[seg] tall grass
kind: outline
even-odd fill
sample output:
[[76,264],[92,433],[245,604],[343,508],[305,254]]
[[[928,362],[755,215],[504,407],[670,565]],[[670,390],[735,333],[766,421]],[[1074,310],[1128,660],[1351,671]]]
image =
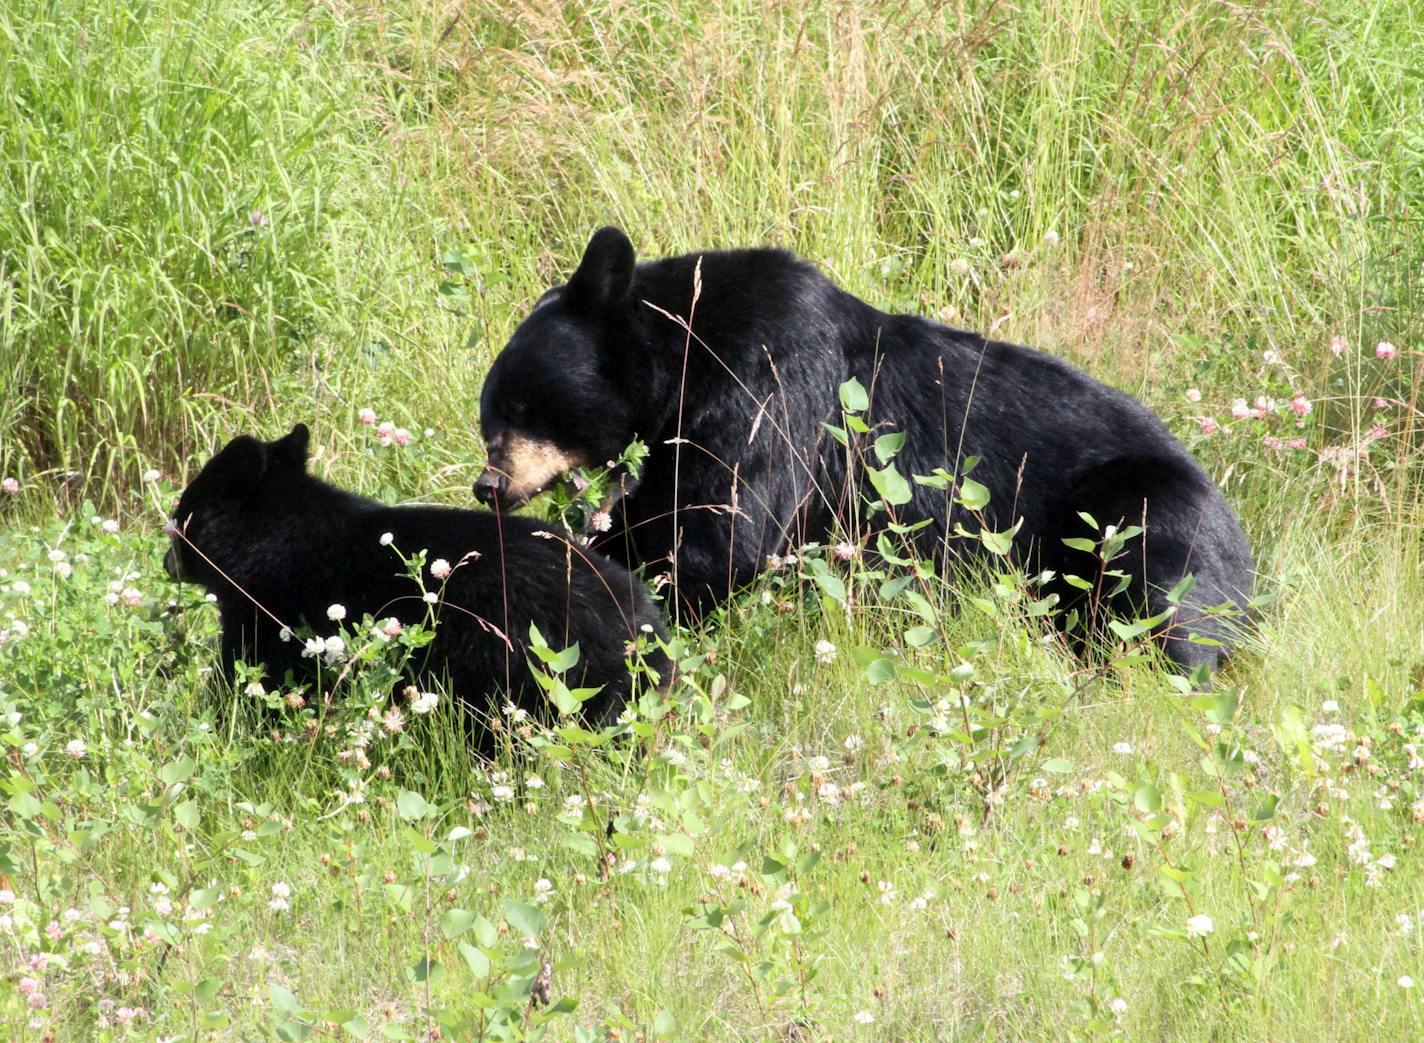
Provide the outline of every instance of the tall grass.
[[[135,450],[169,467],[243,418],[262,424],[290,380],[324,410],[370,388],[449,432],[455,455],[477,455],[466,413],[484,366],[533,294],[568,270],[590,227],[621,221],[645,253],[762,242],[784,243],[820,261],[850,289],[886,306],[927,311],[1068,354],[1151,400],[1170,402],[1183,384],[1245,381],[1270,349],[1301,368],[1338,332],[1356,341],[1417,336],[1418,183],[1420,15],[1408,4],[1335,11],[1297,2],[1252,9],[1217,3],[857,4],[554,5],[110,3],[15,4],[3,16],[5,170],[0,225],[5,271],[3,466],[12,471],[108,475],[116,450]],[[458,245],[473,258],[475,275],[450,277],[439,259]]]
[[259,4],[115,3],[16,3],[0,12],[0,116],[4,145],[0,190],[0,252],[5,294],[0,370],[7,388],[3,416],[4,463],[12,470],[47,473],[99,494],[116,479],[120,458],[180,459],[200,441],[193,435],[214,413],[260,411],[272,401],[273,380],[292,367],[325,319],[331,263],[321,238],[330,223],[329,125],[338,102],[303,55],[297,19]]

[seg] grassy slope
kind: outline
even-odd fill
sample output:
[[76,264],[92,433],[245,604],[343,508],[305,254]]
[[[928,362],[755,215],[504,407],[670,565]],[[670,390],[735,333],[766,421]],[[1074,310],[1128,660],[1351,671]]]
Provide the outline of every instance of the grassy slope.
[[[1421,1031],[1419,930],[1403,935],[1395,917],[1424,909],[1410,805],[1422,796],[1401,746],[1418,722],[1421,581],[1414,415],[1418,361],[1419,62],[1424,15],[1407,2],[1336,14],[1298,3],[1253,13],[1216,4],[690,5],[124,3],[15,5],[0,15],[3,156],[0,473],[20,477],[0,564],[40,593],[0,595],[32,634],[0,652],[12,820],[2,830],[21,931],[2,950],[4,1016],[22,1026],[21,965],[40,946],[73,962],[41,974],[58,1038],[94,1035],[100,996],[147,1009],[135,1033],[267,1036],[282,1014],[281,986],[323,1018],[346,1009],[417,1032],[426,990],[405,977],[449,906],[499,919],[547,877],[555,991],[580,1000],[555,1035],[624,1018],[648,1033],[664,1010],[684,1038],[810,1038],[1029,1037],[1121,1031],[1133,1038],[1350,1038],[1365,1018],[1406,1039]],[[460,501],[482,453],[470,417],[484,366],[530,301],[573,262],[590,228],[619,221],[647,254],[752,241],[793,246],[866,298],[1040,344],[1145,397],[1191,442],[1239,505],[1278,601],[1263,619],[1260,647],[1230,672],[1242,706],[1228,734],[1261,759],[1250,788],[1277,794],[1288,863],[1307,840],[1316,864],[1260,899],[1273,853],[1258,822],[1242,828],[1173,792],[1208,787],[1193,739],[1208,722],[1154,673],[1131,665],[1068,699],[1073,665],[1035,647],[1010,606],[951,616],[935,648],[992,638],[978,665],[1005,705],[1065,710],[988,821],[968,772],[936,774],[939,754],[907,738],[912,684],[870,685],[850,650],[899,640],[895,621],[876,611],[779,614],[755,598],[708,641],[733,691],[750,698],[687,762],[600,773],[595,784],[626,811],[643,788],[664,803],[628,855],[639,867],[602,885],[556,812],[580,783],[548,763],[533,813],[491,799],[491,782],[454,754],[393,756],[365,806],[324,819],[348,770],[328,748],[269,744],[256,730],[212,736],[202,683],[205,649],[174,650],[170,625],[101,601],[112,567],[158,598],[158,515],[138,484],[146,467],[180,473],[232,432],[314,421],[321,469],[372,494]],[[770,931],[771,982],[758,984],[683,913],[716,889],[707,865],[746,859],[757,914],[781,885],[754,872],[789,839],[824,856],[794,891],[828,903],[799,936]],[[451,844],[470,876],[425,892],[418,854],[390,804],[400,786],[419,790],[476,835]],[[168,957],[115,928],[97,893],[152,919],[154,873],[181,899],[215,886],[211,933],[181,938]],[[1338,769],[1356,743],[1307,768],[1282,727],[1292,706],[1311,727],[1331,697],[1354,734],[1371,736],[1379,774]],[[1289,413],[1206,437],[1189,417],[1227,418],[1231,399],[1300,390],[1315,404],[1301,429]],[[1158,885],[1162,864],[1194,869],[1193,903],[1218,925],[1205,949],[1178,938],[1189,910]],[[1181,830],[1158,850],[1130,829],[1140,784],[1156,786]],[[443,941],[434,1004],[469,1012],[470,973]],[[353,416],[365,404],[418,434],[409,450],[378,451]],[[660,884],[647,838],[682,825],[696,843]],[[1370,887],[1344,816],[1399,862]],[[777,998],[774,981],[799,960],[823,959],[809,990]],[[1349,470],[1325,449],[1356,446],[1377,417],[1389,433]],[[57,545],[92,556],[58,587],[44,551]],[[22,935],[73,905],[82,917],[53,943]],[[125,522],[117,538],[87,527],[86,497]],[[855,804],[825,807],[816,789],[867,782]],[[187,797],[200,814],[196,831],[175,833],[173,807]],[[1098,969],[1067,979],[1063,959],[1098,953]],[[1265,434],[1306,437],[1309,450],[1265,449]],[[275,882],[292,885],[291,910],[268,909]],[[1372,357],[1379,339],[1405,351],[1393,365]],[[813,661],[822,637],[842,649],[834,664]]]

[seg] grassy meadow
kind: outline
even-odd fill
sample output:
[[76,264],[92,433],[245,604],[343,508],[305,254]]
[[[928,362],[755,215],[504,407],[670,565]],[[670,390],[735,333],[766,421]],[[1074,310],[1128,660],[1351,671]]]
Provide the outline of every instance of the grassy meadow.
[[[1408,1039],[1424,1037],[1424,486],[1424,228],[1424,4],[1127,0],[906,0],[902,3],[648,0],[7,0],[0,8],[0,1033],[13,1040],[433,1039],[482,1040]],[[1263,604],[1253,638],[1209,693],[1196,692],[1130,640],[1105,664],[1084,664],[1047,640],[1032,593],[1010,572],[909,585],[910,567],[812,547],[768,576],[709,628],[675,635],[684,677],[604,733],[506,720],[510,743],[496,764],[469,757],[446,706],[392,720],[361,669],[329,711],[215,683],[216,612],[162,573],[165,513],[194,469],[230,436],[313,425],[315,471],[376,498],[466,503],[484,457],[475,419],[484,370],[533,300],[571,271],[591,230],[609,222],[627,230],[643,256],[760,242],[793,248],[864,299],[1044,347],[1153,405],[1223,485],[1257,551]]]

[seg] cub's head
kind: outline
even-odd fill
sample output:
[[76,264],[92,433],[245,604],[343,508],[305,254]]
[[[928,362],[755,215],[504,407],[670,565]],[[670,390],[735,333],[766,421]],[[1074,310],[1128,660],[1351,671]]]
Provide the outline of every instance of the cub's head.
[[628,238],[616,228],[603,228],[594,234],[577,269],[566,285],[549,290],[517,329],[492,366],[481,392],[480,423],[488,454],[488,467],[473,486],[477,497],[487,503],[517,508],[573,468],[600,464],[618,456],[635,435],[631,418],[636,374],[627,373],[630,303],[636,256]]
[[305,478],[310,435],[306,425],[297,424],[286,436],[268,443],[247,435],[235,437],[207,463],[184,490],[166,527],[172,541],[164,559],[164,568],[172,579],[198,583],[210,589],[225,583],[221,571],[237,540],[254,542],[261,532],[254,527],[264,510],[283,497],[297,479]]

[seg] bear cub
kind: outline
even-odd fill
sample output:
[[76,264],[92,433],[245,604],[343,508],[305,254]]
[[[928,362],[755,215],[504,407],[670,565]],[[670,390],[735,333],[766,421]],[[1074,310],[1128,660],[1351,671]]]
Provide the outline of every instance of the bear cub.
[[[894,521],[915,525],[919,554],[942,561],[985,553],[980,541],[956,533],[1015,530],[1011,557],[1031,575],[1045,570],[1094,580],[1102,567],[1084,541],[1104,538],[1107,527],[1144,526],[1110,567],[1126,573],[1125,589],[1109,591],[1114,612],[1172,616],[1158,636],[1179,666],[1215,668],[1230,650],[1237,628],[1212,608],[1247,609],[1254,569],[1246,539],[1218,486],[1147,407],[1052,355],[913,316],[883,312],[838,287],[812,265],[782,250],[748,249],[690,254],[639,263],[624,233],[607,227],[594,234],[573,277],[543,295],[495,360],[482,391],[480,421],[490,460],[474,491],[485,501],[516,507],[570,469],[611,461],[637,436],[649,447],[638,482],[627,481],[612,511],[612,527],[596,545],[615,559],[668,577],[679,612],[701,614],[757,575],[769,560],[804,543],[875,531],[886,519],[861,517],[871,438],[895,430],[906,440],[894,464],[910,485]],[[873,430],[851,454],[826,429],[843,424],[837,389],[853,377],[869,394],[864,419]],[[979,458],[972,477],[992,494],[986,509],[970,511],[941,485],[914,482],[941,469],[961,477],[970,457]],[[1059,578],[1060,607],[1096,612],[1101,601]],[[1196,586],[1168,596],[1189,573]]]
[[[404,625],[425,622],[430,607],[398,554],[426,550],[425,589],[441,593],[434,640],[411,657],[411,681],[426,687],[440,685],[479,715],[501,693],[528,712],[544,716],[546,697],[527,667],[531,621],[555,650],[578,642],[580,662],[563,677],[570,687],[603,686],[583,707],[585,718],[598,723],[617,715],[631,694],[632,681],[626,660],[630,643],[645,636],[647,661],[662,679],[668,677],[668,662],[653,638],[665,634],[659,616],[641,583],[620,566],[551,534],[530,518],[499,518],[488,512],[427,505],[388,506],[333,487],[307,472],[309,431],[301,424],[275,442],[239,435],[214,456],[182,493],[168,530],[172,541],[163,563],[171,578],[197,583],[216,596],[220,612],[222,670],[231,681],[235,661],[262,663],[269,682],[280,683],[289,671],[298,682],[314,680],[317,661],[303,656],[304,642],[282,629],[305,627],[330,635],[329,606],[344,605],[348,622],[394,618]],[[430,569],[441,558],[453,569],[443,582]]]

